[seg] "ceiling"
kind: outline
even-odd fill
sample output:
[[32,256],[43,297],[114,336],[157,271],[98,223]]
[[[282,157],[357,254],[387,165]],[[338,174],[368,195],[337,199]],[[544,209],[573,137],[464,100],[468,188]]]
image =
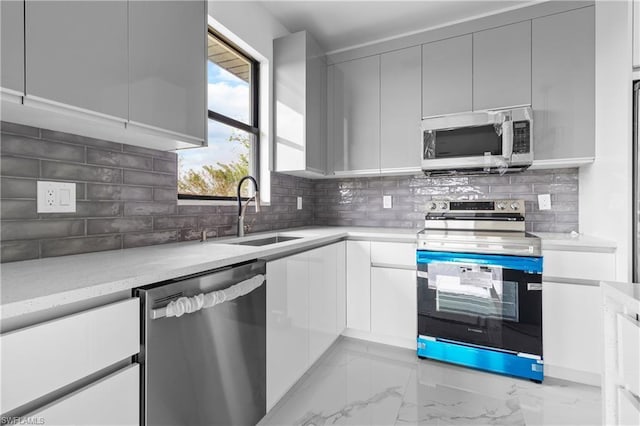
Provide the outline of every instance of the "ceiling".
[[310,32],[325,49],[327,53],[343,50],[352,47],[427,29],[456,21],[526,5],[534,2],[530,0],[464,0],[386,1],[300,1],[259,1],[263,6],[283,25],[291,32],[306,30]]

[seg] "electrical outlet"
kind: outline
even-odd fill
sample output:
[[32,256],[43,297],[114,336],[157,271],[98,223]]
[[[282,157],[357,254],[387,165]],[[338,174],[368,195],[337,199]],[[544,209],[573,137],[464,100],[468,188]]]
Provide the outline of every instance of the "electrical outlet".
[[538,197],[538,206],[539,210],[551,210],[551,201],[550,194],[539,194]]
[[297,210],[302,210],[302,198],[303,197],[299,196],[297,198]]
[[37,181],[37,213],[72,213],[76,211],[76,183],[60,182]]
[[388,195],[384,195],[386,196],[383,196],[383,207],[384,209],[388,209],[392,208],[392,196]]

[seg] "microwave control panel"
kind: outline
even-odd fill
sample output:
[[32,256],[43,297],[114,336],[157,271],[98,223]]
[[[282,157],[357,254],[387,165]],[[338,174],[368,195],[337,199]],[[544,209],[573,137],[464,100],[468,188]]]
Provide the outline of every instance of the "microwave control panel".
[[513,154],[525,154],[530,152],[530,121],[515,121],[513,124]]

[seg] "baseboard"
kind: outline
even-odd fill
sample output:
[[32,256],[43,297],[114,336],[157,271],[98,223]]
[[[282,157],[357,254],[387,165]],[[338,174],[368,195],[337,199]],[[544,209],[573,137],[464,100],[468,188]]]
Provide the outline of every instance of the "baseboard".
[[583,371],[544,363],[544,371],[545,377],[551,377],[584,384],[601,387],[601,375],[597,373]]
[[343,331],[342,335],[348,337],[389,345],[408,349],[417,350],[417,342],[415,338],[411,339],[377,334],[365,331],[348,328]]

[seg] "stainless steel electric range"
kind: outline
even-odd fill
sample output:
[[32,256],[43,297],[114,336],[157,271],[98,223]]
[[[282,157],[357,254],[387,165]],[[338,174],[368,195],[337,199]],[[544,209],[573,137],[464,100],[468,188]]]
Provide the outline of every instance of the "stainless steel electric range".
[[540,238],[525,232],[525,204],[523,200],[501,200],[497,201],[439,201],[428,204],[424,230],[418,233],[417,265],[418,317],[418,356],[538,381],[543,381],[542,312],[542,261]]

